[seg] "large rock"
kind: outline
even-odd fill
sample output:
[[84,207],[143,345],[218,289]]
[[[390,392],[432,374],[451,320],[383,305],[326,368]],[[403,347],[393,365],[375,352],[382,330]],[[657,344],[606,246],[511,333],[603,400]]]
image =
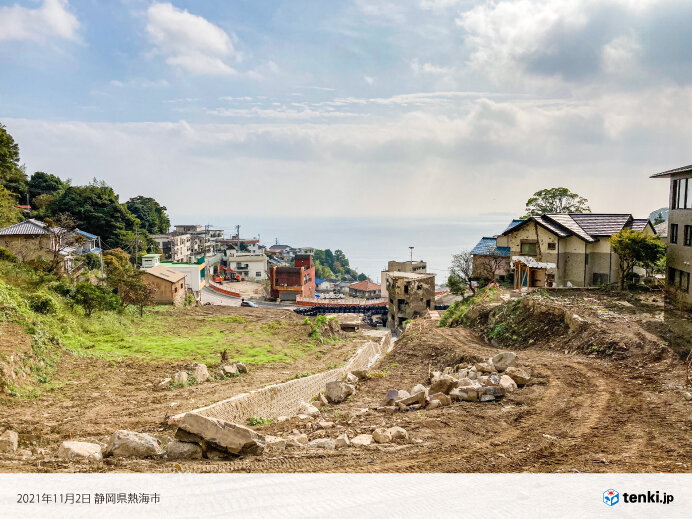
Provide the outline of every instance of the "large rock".
[[248,369],[244,363],[238,362],[236,363],[235,363],[238,373],[243,374],[244,374],[248,373]]
[[201,459],[203,453],[202,448],[199,444],[173,440],[167,445],[166,452],[166,457],[169,459]]
[[308,439],[307,435],[303,433],[298,433],[300,434],[295,434],[291,436],[289,436],[289,440],[295,441],[296,442],[302,445],[306,445],[308,443]]
[[391,442],[392,438],[391,434],[388,429],[380,428],[375,429],[372,435],[373,440],[378,443],[387,443]]
[[384,405],[387,406],[393,405],[394,402],[399,399],[399,391],[395,389],[389,389],[386,394],[385,398],[385,402]]
[[404,390],[399,390],[398,393],[398,399],[400,400],[405,399],[410,397],[411,395],[408,391]]
[[229,376],[234,376],[238,374],[238,369],[236,364],[229,364],[231,365],[227,365],[223,366],[222,371],[224,375]]
[[424,391],[420,391],[414,394],[407,398],[398,400],[397,403],[400,403],[406,406],[417,404],[423,406],[426,404],[427,393],[427,389]]
[[157,456],[161,450],[159,441],[155,438],[147,434],[125,430],[119,430],[112,433],[104,453],[106,456],[127,457],[150,457]]
[[336,448],[336,443],[334,439],[326,438],[321,438],[310,441],[307,446],[311,448],[328,449],[332,450]]
[[191,368],[191,372],[197,383],[202,383],[209,379],[209,373],[206,365],[199,363],[194,363]]
[[433,394],[429,397],[431,401],[435,400],[439,401],[440,405],[444,405],[443,406],[452,404],[451,403],[451,399],[447,394],[441,393],[437,393]]
[[326,384],[325,395],[327,399],[330,403],[337,404],[342,402],[355,393],[355,388],[353,385],[346,382],[337,381],[333,381]]
[[501,372],[506,370],[508,368],[516,365],[517,357],[515,353],[511,352],[502,352],[492,357],[492,364],[496,370]]
[[350,384],[356,386],[359,380],[359,378],[354,374],[349,372],[346,376],[344,381]]
[[345,433],[336,438],[335,443],[335,448],[337,449],[344,448],[350,446],[350,441],[347,434]]
[[478,401],[481,394],[484,394],[484,390],[480,384],[474,384],[474,385],[456,388],[450,392],[450,396],[453,400],[470,401]]
[[320,412],[318,408],[306,402],[302,401],[301,402],[298,409],[298,414],[302,414],[311,417],[320,417]]
[[213,418],[206,417],[193,413],[186,413],[179,424],[179,429],[200,437],[211,445],[234,454],[251,454],[258,455],[263,452],[265,444],[264,437],[248,427]]
[[359,434],[351,440],[351,444],[355,446],[370,446],[373,440],[373,436],[368,434]]
[[[490,363],[488,362],[486,363],[478,363],[474,364],[474,367],[477,373],[479,372],[482,373],[491,373],[497,369]],[[473,377],[468,377],[471,378]]]
[[505,389],[506,393],[511,393],[517,389],[517,385],[511,377],[507,375],[502,375],[500,379],[500,386]]
[[168,389],[172,381],[172,378],[168,377],[169,378],[165,378],[164,380],[157,384],[158,389]]
[[395,426],[388,429],[388,431],[393,441],[394,440],[408,440],[409,437],[407,431],[401,427]]
[[175,384],[179,385],[183,385],[187,384],[188,380],[188,373],[184,371],[179,371],[174,374],[173,380]]
[[446,374],[432,380],[430,389],[430,393],[439,393],[448,394],[452,389],[458,385],[458,380],[454,377],[448,374]]
[[75,441],[63,441],[58,450],[58,456],[62,458],[71,459],[83,459],[87,461],[101,461],[103,458],[101,445],[95,443]]
[[528,383],[531,377],[529,373],[524,369],[512,366],[506,369],[504,374],[510,377],[519,385],[524,385]]
[[421,384],[417,384],[412,388],[411,395],[413,395],[420,392],[426,392],[427,394],[428,389],[427,387]]
[[14,453],[17,451],[18,443],[18,434],[14,431],[10,430],[6,430],[0,437],[0,453]]

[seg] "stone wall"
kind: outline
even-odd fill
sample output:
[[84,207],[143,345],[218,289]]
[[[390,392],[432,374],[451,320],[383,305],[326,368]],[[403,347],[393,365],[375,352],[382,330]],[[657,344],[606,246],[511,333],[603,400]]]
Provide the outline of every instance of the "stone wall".
[[[296,414],[301,401],[309,402],[320,392],[324,390],[327,383],[342,379],[350,371],[358,369],[366,369],[392,348],[392,342],[391,333],[385,332],[365,343],[343,367],[333,369],[306,377],[268,386],[248,393],[243,393],[205,407],[197,409],[192,412],[205,416],[243,424],[251,417],[274,418],[282,415],[291,416]],[[177,423],[185,413],[170,418],[170,423]]]

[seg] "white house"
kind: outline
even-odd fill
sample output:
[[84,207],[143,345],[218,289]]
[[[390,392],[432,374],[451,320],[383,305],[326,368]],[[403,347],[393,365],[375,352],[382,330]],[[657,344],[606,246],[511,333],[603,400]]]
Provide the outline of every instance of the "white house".
[[262,253],[237,253],[227,249],[226,254],[226,266],[239,274],[242,280],[251,281],[263,281],[267,279],[267,257]]

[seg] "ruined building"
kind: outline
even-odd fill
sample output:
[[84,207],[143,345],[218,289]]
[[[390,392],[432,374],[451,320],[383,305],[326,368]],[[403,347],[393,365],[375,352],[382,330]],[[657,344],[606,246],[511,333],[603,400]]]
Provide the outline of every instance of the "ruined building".
[[387,291],[389,299],[388,327],[392,329],[401,329],[406,321],[412,319],[426,315],[427,311],[435,308],[435,274],[402,272],[388,272],[387,279]]

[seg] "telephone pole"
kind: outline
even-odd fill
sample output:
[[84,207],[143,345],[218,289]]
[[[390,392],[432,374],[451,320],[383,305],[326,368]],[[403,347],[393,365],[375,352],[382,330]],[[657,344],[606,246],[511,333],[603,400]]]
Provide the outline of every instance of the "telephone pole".
[[414,246],[409,246],[410,252],[410,259],[412,263],[413,261],[413,254]]

